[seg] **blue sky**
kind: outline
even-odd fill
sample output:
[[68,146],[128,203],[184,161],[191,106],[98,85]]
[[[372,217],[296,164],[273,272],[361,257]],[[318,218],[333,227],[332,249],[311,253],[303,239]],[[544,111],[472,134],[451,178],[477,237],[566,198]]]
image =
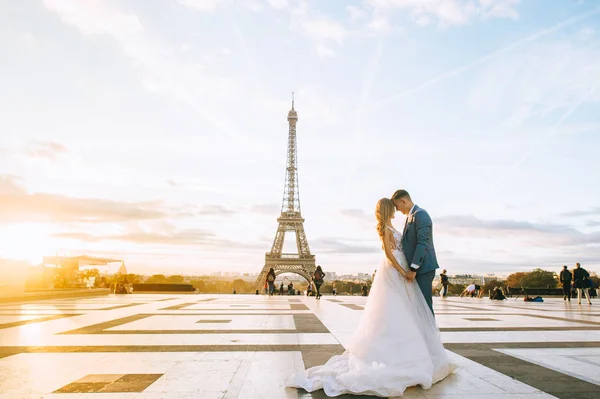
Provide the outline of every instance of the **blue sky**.
[[505,273],[537,267],[554,268],[579,262],[590,270],[600,271],[600,159],[600,5],[593,1],[525,0],[384,0],[344,1],[264,0],[97,1],[55,0],[13,2],[0,1],[0,115],[0,257],[40,262],[42,254],[86,254],[124,258],[131,272],[194,273],[207,270],[259,271],[274,237],[282,197],[291,91],[296,93],[301,201],[309,243],[318,263],[328,271],[373,272],[381,258],[373,213],[376,200],[404,187],[433,218],[439,262],[452,273]]

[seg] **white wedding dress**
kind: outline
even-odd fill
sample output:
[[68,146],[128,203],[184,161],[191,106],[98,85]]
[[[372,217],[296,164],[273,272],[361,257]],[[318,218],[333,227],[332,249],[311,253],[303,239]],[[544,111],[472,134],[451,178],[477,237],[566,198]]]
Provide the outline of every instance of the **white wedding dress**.
[[[341,355],[333,356],[326,364],[295,372],[286,379],[286,386],[291,387],[302,388],[310,392],[322,389],[329,396],[338,396],[344,394],[356,394],[386,397],[401,396],[408,387],[420,385],[423,389],[427,389],[450,374],[456,367],[450,361],[441,341],[440,334],[434,318],[416,282],[409,282],[400,275],[386,257],[377,271],[360,323],[345,352]],[[399,264],[407,271],[408,266],[401,247],[401,233],[391,228],[397,246],[393,252]]]

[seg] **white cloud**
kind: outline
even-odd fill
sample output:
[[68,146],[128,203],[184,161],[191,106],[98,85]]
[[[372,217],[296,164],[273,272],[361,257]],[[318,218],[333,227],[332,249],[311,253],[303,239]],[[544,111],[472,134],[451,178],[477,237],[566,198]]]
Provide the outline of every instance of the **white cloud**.
[[139,33],[142,29],[142,25],[136,16],[124,13],[116,9],[107,6],[106,2],[99,0],[93,0],[87,1],[83,4],[77,0],[44,0],[44,5],[48,8],[60,14],[62,19],[67,23],[75,26],[84,34],[89,35],[93,34],[96,35],[107,34],[116,37],[121,37]]
[[363,8],[357,6],[351,5],[352,6],[347,6],[346,10],[347,10],[351,22],[355,22],[363,18],[367,15],[367,11]]
[[[252,95],[249,87],[228,77],[208,73],[203,65],[185,61],[172,51],[172,46],[164,43],[145,28],[134,14],[126,13],[107,1],[45,0],[46,7],[56,12],[65,23],[76,26],[84,35],[105,34],[113,37],[137,70],[141,80],[147,89],[172,96],[186,104],[202,118],[214,127],[268,157],[272,156],[261,145],[248,137],[241,134],[228,114],[232,101],[247,105],[247,99]],[[269,100],[262,94],[261,101],[252,102],[257,107],[262,107],[263,101]],[[197,6],[204,3],[196,2]]]
[[388,18],[384,15],[379,15],[376,13],[373,18],[369,23],[367,27],[371,32],[377,35],[384,35],[389,33],[392,31],[392,27],[390,23]]
[[221,48],[221,55],[224,56],[229,56],[233,54],[232,50],[226,47],[222,47],[224,48]]
[[317,53],[319,57],[331,57],[335,56],[335,51],[328,47],[321,44],[320,43],[317,47]]
[[519,13],[517,12],[516,8],[522,0],[479,0],[479,3],[482,8],[484,17],[489,17],[517,19],[519,17]]
[[308,36],[318,41],[332,41],[340,43],[349,35],[349,31],[339,22],[322,15],[320,15],[315,17],[306,19],[301,23],[302,28]]
[[268,0],[268,2],[273,8],[281,10],[286,8],[289,7],[289,3],[288,0]]
[[432,20],[437,21],[441,26],[458,25],[465,24],[476,18],[509,18],[516,19],[519,15],[516,9],[521,0],[481,0],[477,1],[467,0],[365,0],[365,3],[377,9],[385,10],[398,9],[406,11],[416,23],[423,25],[428,23]]
[[533,44],[511,52],[498,59],[493,63],[487,63],[475,77],[473,88],[469,95],[469,102],[475,111],[492,113],[496,115],[504,115],[511,126],[519,126],[533,116],[545,116],[556,111],[565,112],[581,103],[600,103],[600,47],[594,43],[590,44],[569,40],[568,41]]
[[179,0],[179,4],[180,3],[186,6],[191,7],[203,12],[212,12],[214,11],[225,2],[222,0]]

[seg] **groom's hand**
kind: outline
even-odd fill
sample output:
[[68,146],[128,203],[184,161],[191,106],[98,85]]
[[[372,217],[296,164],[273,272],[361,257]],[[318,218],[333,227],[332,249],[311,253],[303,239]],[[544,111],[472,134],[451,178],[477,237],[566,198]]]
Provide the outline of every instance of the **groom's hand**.
[[410,270],[406,272],[406,277],[408,281],[414,281],[416,276],[416,272],[411,270]]

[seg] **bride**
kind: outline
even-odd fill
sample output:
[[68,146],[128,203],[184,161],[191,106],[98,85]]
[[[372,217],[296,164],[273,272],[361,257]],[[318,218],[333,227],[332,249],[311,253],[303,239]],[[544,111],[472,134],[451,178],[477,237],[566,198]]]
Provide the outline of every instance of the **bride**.
[[306,389],[310,392],[323,389],[327,396],[338,396],[344,394],[371,395],[385,397],[401,396],[408,387],[419,385],[424,389],[429,389],[432,385],[448,376],[456,367],[450,361],[441,341],[440,334],[433,315],[416,283],[404,279],[408,266],[401,247],[402,235],[392,226],[391,221],[395,213],[395,206],[389,198],[382,198],[376,205],[377,230],[382,241],[385,257],[377,271],[367,303],[357,330],[343,355],[333,356],[326,364],[295,372],[286,379],[286,386]]

